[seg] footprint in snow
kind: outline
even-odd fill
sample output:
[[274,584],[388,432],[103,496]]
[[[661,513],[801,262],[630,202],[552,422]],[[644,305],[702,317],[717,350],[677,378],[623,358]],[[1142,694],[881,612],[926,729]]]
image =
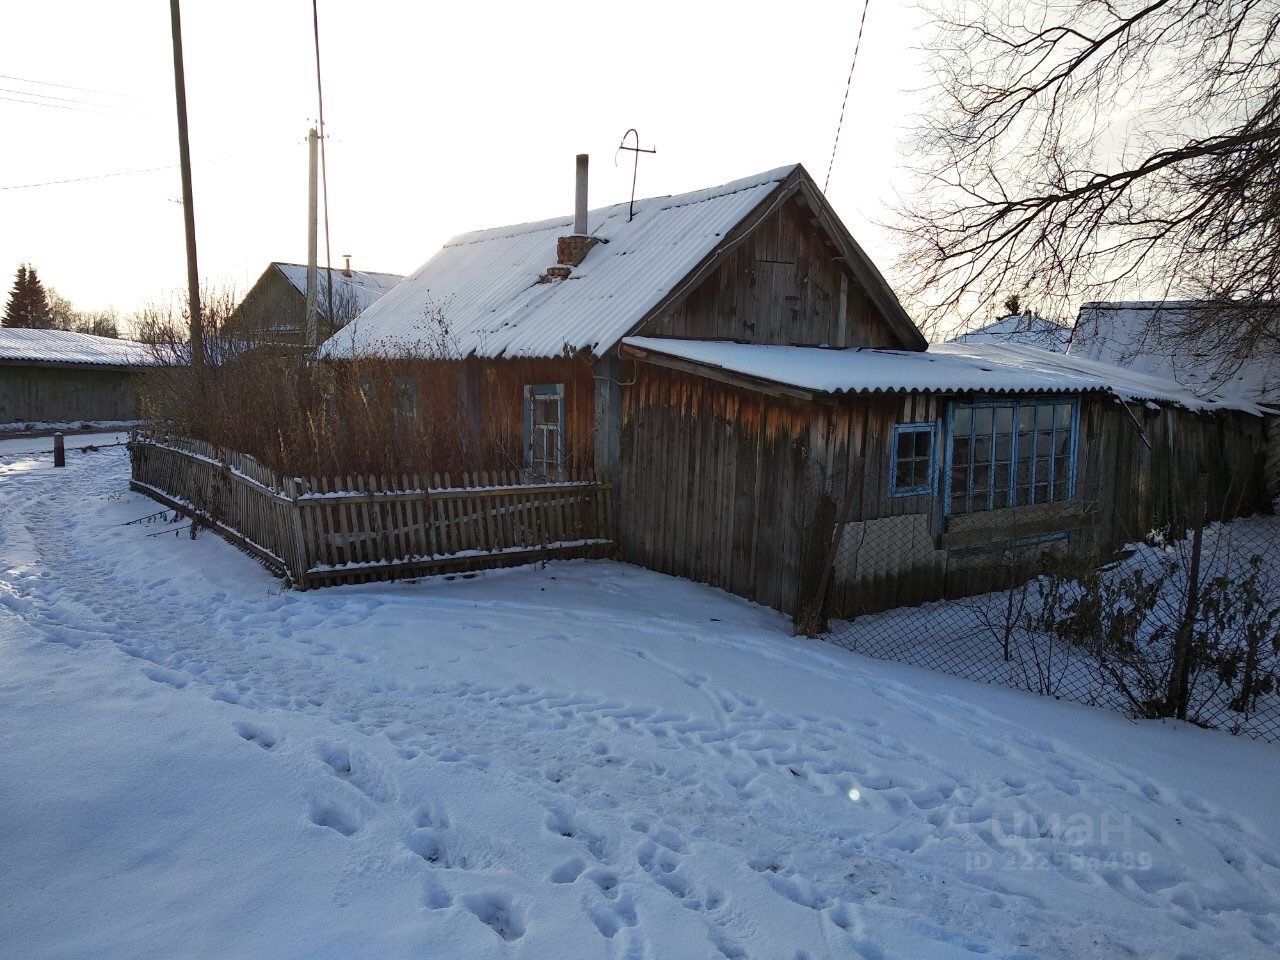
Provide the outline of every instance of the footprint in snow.
[[254,743],[266,750],[271,750],[281,741],[281,734],[274,728],[268,725],[247,721],[237,721],[233,723],[233,728],[240,737],[249,742]]
[[340,797],[331,796],[313,798],[309,815],[310,821],[317,826],[328,828],[345,837],[350,837],[357,833],[364,820],[356,807]]
[[463,905],[478,919],[489,927],[502,939],[509,942],[521,938],[525,932],[525,922],[522,910],[515,906],[512,897],[505,893],[472,894],[462,898]]

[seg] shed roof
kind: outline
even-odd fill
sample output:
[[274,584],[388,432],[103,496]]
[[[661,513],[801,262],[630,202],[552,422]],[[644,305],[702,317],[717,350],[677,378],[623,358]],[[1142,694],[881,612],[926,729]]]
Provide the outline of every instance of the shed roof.
[[0,361],[13,363],[70,364],[113,366],[147,366],[156,364],[156,359],[149,345],[130,341],[62,330],[0,327]]
[[[1205,301],[1119,301],[1085,303],[1081,308],[1068,351],[1071,356],[1113,362],[1147,374],[1172,379],[1197,394],[1227,396],[1272,406],[1280,406],[1280,351],[1257,354],[1242,360],[1233,357],[1229,338],[1224,338],[1221,322],[1206,325],[1202,336],[1192,339],[1171,336],[1170,331],[1184,331],[1197,322],[1197,315],[1216,308]],[[1280,311],[1280,304],[1262,308]],[[1256,305],[1242,305],[1246,309],[1257,309]]]
[[864,348],[831,349],[628,336],[623,345],[642,354],[656,354],[753,379],[823,394],[928,391],[978,393],[1067,393],[1106,392],[1125,400],[1165,402],[1193,410],[1233,409],[1255,414],[1266,412],[1250,401],[1200,397],[1174,382],[1097,361],[1014,344],[969,343],[932,345],[924,352]]
[[847,233],[800,165],[789,165],[719,186],[675,196],[636,200],[634,220],[628,220],[628,203],[596,209],[588,214],[588,233],[601,240],[566,280],[538,282],[556,261],[556,238],[573,233],[571,216],[468,233],[451,239],[433,258],[321,346],[320,355],[331,359],[430,352],[444,341],[451,356],[544,357],[582,349],[601,356],[741,238],[732,232],[759,211],[801,191],[833,234],[850,268],[906,344],[925,343],[876,268]]

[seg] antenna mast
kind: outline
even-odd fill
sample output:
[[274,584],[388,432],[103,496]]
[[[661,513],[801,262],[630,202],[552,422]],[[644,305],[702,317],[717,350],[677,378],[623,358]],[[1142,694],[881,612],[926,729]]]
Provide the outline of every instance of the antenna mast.
[[[631,128],[624,134],[617,151],[625,150],[633,153],[633,179],[629,207],[628,223],[634,218],[634,204],[639,155],[643,153],[656,154],[656,148],[640,148],[640,140],[636,128]],[[634,136],[634,146],[627,146],[627,136]]]

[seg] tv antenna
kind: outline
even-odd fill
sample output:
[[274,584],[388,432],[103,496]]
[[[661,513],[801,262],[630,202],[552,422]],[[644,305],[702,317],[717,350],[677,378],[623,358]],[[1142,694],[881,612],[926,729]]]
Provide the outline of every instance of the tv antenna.
[[[617,152],[625,150],[633,153],[633,179],[629,207],[628,223],[634,218],[634,204],[639,155],[643,153],[656,154],[656,148],[642,148],[637,130],[631,127],[624,135],[615,154],[615,166],[617,161]],[[627,137],[634,135],[634,146],[627,146]]]

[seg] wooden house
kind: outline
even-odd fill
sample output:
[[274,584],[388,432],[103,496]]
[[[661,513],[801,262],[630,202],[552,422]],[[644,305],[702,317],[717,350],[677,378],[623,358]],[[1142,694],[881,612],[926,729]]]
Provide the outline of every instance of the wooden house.
[[73,425],[88,421],[131,421],[139,419],[139,376],[156,362],[151,351],[145,344],[69,331],[0,327],[0,429],[22,429],[26,424]]
[[[1073,356],[1102,360],[1174,381],[1200,396],[1232,397],[1267,407],[1272,412],[1266,417],[1268,490],[1272,498],[1280,497],[1280,305],[1251,303],[1224,305],[1201,301],[1118,301],[1085,303],[1080,310],[1067,352]],[[1271,332],[1246,349],[1240,339],[1222,335],[1232,321],[1230,310],[1248,313],[1248,320],[1236,320],[1241,328],[1263,326]],[[1187,330],[1202,330],[1199,336],[1187,337]],[[1259,314],[1269,319],[1258,325]]]
[[[1096,555],[1186,512],[1204,470],[1223,513],[1253,510],[1259,502],[1260,419],[1256,405],[1195,396],[1170,382],[1018,345],[954,344],[930,347],[802,166],[789,166],[714,188],[587,211],[584,158],[580,158],[576,216],[463,234],[321,347],[339,371],[358,361],[382,363],[386,375],[361,387],[415,423],[453,415],[468,420],[485,456],[503,455],[537,477],[588,466],[613,483],[617,552],[624,560],[716,585],[794,614],[808,604],[832,556],[831,597],[836,612],[854,613],[988,589],[1002,577],[1011,546],[1028,557],[1055,544]],[[450,414],[426,399],[442,391],[457,400]]]
[[[305,342],[306,265],[272,261],[228,318],[224,333],[230,337],[256,344],[301,345]],[[348,259],[345,267],[328,270],[321,266],[317,271],[317,308],[320,337],[328,337],[369,306],[403,279],[399,274],[352,270]],[[333,296],[333,308],[329,303],[330,288]]]

